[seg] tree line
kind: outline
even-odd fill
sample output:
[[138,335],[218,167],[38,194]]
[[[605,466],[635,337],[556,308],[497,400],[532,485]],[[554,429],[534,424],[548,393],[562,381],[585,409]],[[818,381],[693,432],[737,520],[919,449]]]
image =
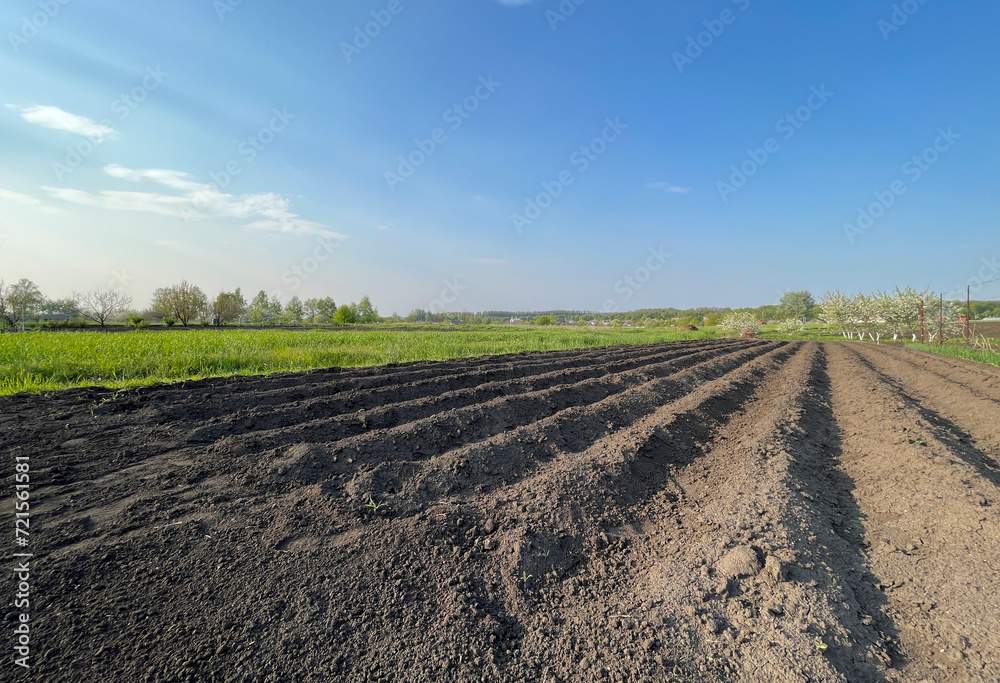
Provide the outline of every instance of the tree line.
[[148,310],[142,313],[132,310],[133,299],[122,291],[111,288],[74,292],[70,297],[51,299],[44,296],[35,283],[26,278],[9,285],[0,280],[0,331],[15,331],[24,329],[26,323],[50,317],[63,318],[58,322],[49,322],[51,326],[80,326],[96,324],[102,327],[115,320],[123,320],[134,327],[145,327],[150,319],[158,319],[168,326],[176,325],[249,323],[255,325],[276,325],[329,324],[342,325],[379,323],[382,319],[367,295],[356,303],[337,305],[332,297],[301,299],[295,295],[285,303],[262,290],[248,302],[239,288],[231,292],[220,292],[212,301],[200,287],[183,280],[178,284],[157,289]]

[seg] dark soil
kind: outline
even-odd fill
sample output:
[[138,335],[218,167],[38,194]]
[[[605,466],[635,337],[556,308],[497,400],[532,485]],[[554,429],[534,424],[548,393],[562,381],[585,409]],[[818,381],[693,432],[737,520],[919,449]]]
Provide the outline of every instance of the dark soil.
[[[1000,371],[951,358],[871,345],[750,340],[704,340],[256,377],[222,378],[128,391],[80,390],[0,398],[6,485],[13,491],[15,456],[31,459],[31,528],[31,560],[31,670],[4,665],[0,680],[86,681],[1000,681],[1000,496]],[[20,610],[7,603],[2,631],[9,649]]]

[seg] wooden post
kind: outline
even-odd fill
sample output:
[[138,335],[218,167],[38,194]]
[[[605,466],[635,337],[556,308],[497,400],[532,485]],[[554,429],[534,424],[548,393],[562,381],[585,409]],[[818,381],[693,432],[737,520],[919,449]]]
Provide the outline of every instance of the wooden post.
[[926,335],[926,329],[925,312],[924,303],[922,299],[919,303],[920,313],[920,342],[921,344],[925,343]]
[[967,285],[967,311],[965,329],[965,336],[968,344],[972,344],[971,323],[971,285]]
[[939,315],[939,333],[938,338],[939,342],[939,346],[943,345],[943,294],[944,293],[940,294]]

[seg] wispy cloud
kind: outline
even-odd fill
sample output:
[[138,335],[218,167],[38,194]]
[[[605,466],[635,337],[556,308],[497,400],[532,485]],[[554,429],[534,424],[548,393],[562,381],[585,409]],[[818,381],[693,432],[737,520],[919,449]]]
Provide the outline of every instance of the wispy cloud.
[[117,191],[105,190],[96,194],[69,188],[43,187],[55,199],[86,206],[115,211],[145,212],[172,217],[202,219],[213,217],[252,220],[245,225],[246,229],[300,235],[315,235],[344,240],[345,236],[320,223],[304,219],[291,210],[291,201],[277,193],[259,193],[236,196],[224,193],[214,186],[196,181],[186,172],[164,169],[130,169],[117,165],[110,165],[103,168],[109,176],[133,182],[150,181],[181,192],[181,194],[167,194],[156,192]]
[[29,107],[18,107],[9,103],[6,107],[20,111],[21,117],[27,122],[51,129],[69,132],[92,138],[113,139],[117,137],[117,131],[111,127],[84,116],[75,115],[55,106],[36,105]]
[[41,203],[37,198],[0,188],[0,199],[4,199],[27,205],[37,205]]
[[0,200],[10,201],[24,205],[33,207],[39,210],[49,213],[61,213],[59,209],[44,204],[37,198],[27,195],[0,188]]
[[690,188],[675,186],[667,182],[657,182],[649,185],[648,187],[658,189],[672,193],[686,193],[692,189]]

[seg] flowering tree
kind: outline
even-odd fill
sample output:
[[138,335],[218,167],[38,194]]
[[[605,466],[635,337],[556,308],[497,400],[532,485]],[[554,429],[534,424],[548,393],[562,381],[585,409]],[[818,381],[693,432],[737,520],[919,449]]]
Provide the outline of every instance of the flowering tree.
[[803,328],[800,320],[796,318],[788,318],[778,322],[778,329],[780,332],[788,334],[789,336]]
[[724,314],[719,326],[727,330],[738,331],[743,328],[749,328],[756,329],[758,326],[758,321],[756,313],[754,309],[738,309]]
[[848,300],[846,296],[839,291],[835,291],[826,293],[819,303],[821,314],[823,319],[830,328],[840,331],[846,339],[850,333],[847,328],[849,321]]

